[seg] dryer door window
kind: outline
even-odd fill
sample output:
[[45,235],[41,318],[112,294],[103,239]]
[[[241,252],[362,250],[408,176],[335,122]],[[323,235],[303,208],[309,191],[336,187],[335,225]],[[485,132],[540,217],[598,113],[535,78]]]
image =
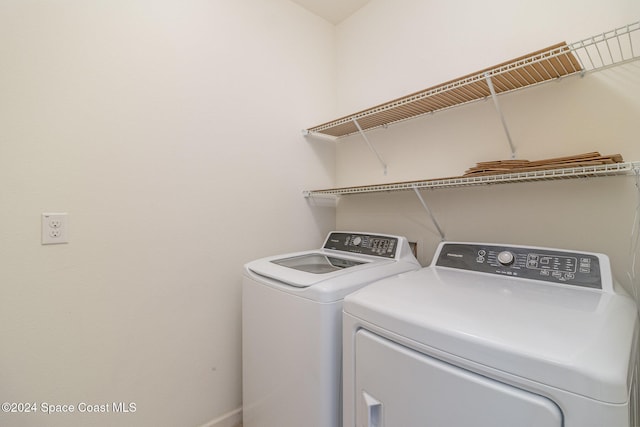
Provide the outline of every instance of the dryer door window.
[[556,404],[546,398],[488,378],[449,364],[399,345],[365,330],[359,330],[356,335],[355,385],[356,425],[364,427],[470,427],[516,426],[521,427],[561,427],[563,423],[562,413]]

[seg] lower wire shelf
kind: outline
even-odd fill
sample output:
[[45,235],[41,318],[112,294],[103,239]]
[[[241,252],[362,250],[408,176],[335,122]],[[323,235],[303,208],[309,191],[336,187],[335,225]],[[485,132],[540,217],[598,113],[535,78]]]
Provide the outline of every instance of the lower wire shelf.
[[620,163],[552,169],[479,176],[467,176],[410,181],[362,186],[358,186],[316,190],[303,190],[304,197],[329,196],[336,196],[354,194],[424,189],[439,189],[494,184],[567,179],[597,177],[606,176],[640,174],[640,162],[623,162]]

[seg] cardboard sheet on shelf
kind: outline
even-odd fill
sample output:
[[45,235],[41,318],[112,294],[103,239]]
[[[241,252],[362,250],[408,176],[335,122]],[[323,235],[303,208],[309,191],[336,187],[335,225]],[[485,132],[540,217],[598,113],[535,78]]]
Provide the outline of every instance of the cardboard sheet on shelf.
[[615,154],[603,156],[598,151],[568,156],[533,161],[525,160],[502,160],[479,162],[473,167],[467,170],[463,176],[467,177],[485,175],[511,173],[577,167],[618,163],[622,163],[624,158],[619,154]]

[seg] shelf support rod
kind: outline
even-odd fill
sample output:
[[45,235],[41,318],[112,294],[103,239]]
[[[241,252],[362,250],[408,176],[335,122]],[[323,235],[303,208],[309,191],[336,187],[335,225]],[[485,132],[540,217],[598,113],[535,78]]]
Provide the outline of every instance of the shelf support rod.
[[487,82],[494,104],[499,116],[507,138],[510,147],[511,153],[511,158],[514,159],[516,158],[516,151],[510,134],[505,120],[498,101],[496,92],[489,72],[485,72],[485,78]]
[[356,119],[357,118],[353,118],[352,120],[361,135],[367,144],[369,148],[376,156],[378,160],[383,167],[384,175],[387,175],[387,165],[382,158],[378,152],[373,146],[369,140],[368,139],[365,133]]
[[413,185],[412,187],[415,193],[422,205],[429,215],[432,222],[436,228],[441,237],[441,241],[445,241],[445,235],[436,219],[425,201],[416,185]]

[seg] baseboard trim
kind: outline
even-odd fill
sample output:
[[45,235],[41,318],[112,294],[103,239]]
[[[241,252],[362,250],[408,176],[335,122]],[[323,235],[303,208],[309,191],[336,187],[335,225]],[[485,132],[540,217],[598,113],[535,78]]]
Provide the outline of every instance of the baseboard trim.
[[199,427],[235,427],[239,426],[242,421],[242,406],[236,409],[227,413],[222,416],[208,422]]

